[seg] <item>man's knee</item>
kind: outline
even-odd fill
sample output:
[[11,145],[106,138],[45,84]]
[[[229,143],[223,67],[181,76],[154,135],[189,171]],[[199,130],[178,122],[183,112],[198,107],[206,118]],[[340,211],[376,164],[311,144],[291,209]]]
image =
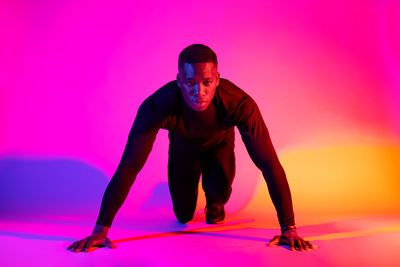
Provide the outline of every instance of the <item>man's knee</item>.
[[194,215],[195,210],[195,206],[190,207],[178,206],[177,207],[176,202],[174,206],[173,204],[173,210],[175,215],[177,219],[180,223],[186,223],[192,220]]
[[193,213],[192,215],[184,214],[185,215],[175,213],[176,217],[179,222],[184,224],[187,223],[193,219]]

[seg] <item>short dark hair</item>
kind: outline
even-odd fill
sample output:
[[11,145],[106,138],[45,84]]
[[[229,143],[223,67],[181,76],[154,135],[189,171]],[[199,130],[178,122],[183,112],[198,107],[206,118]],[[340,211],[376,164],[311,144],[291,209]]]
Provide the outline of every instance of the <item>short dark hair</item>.
[[212,49],[205,45],[201,44],[193,44],[187,47],[180,53],[178,63],[178,68],[182,70],[184,63],[194,63],[207,62],[211,62],[217,65],[217,57],[215,53]]

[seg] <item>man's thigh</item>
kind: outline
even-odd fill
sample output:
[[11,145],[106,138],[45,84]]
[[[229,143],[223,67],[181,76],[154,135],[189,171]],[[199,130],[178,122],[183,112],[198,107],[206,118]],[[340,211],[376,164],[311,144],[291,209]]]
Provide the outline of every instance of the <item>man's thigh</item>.
[[234,140],[233,136],[230,136],[214,147],[200,154],[200,163],[202,174],[202,184],[207,200],[207,204],[224,204],[228,201],[231,191],[231,187],[235,174]]
[[198,184],[201,173],[200,164],[196,155],[185,151],[176,146],[170,145],[169,151],[168,168],[168,182],[174,211],[179,221],[184,222],[191,220],[195,211],[198,193]]
[[175,151],[171,152],[171,148],[170,150],[168,162],[168,179],[169,183],[173,190],[183,191],[190,192],[194,192],[197,188],[201,172],[199,160],[194,156],[195,155],[184,153],[181,151]]

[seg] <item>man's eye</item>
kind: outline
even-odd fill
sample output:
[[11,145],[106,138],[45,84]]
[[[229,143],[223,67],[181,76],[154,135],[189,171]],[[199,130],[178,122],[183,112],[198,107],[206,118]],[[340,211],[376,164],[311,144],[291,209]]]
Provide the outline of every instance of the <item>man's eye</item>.
[[207,86],[211,84],[211,81],[205,81],[204,84],[205,85]]
[[186,85],[190,87],[191,87],[195,84],[193,82],[189,81],[185,83],[187,84]]

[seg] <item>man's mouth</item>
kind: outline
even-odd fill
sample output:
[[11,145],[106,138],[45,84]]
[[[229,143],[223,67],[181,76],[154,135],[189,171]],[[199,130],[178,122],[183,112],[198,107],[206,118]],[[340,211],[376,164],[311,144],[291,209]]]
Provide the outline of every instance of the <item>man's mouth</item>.
[[193,103],[196,104],[203,104],[207,102],[204,100],[200,100],[196,99],[198,100],[193,100]]

